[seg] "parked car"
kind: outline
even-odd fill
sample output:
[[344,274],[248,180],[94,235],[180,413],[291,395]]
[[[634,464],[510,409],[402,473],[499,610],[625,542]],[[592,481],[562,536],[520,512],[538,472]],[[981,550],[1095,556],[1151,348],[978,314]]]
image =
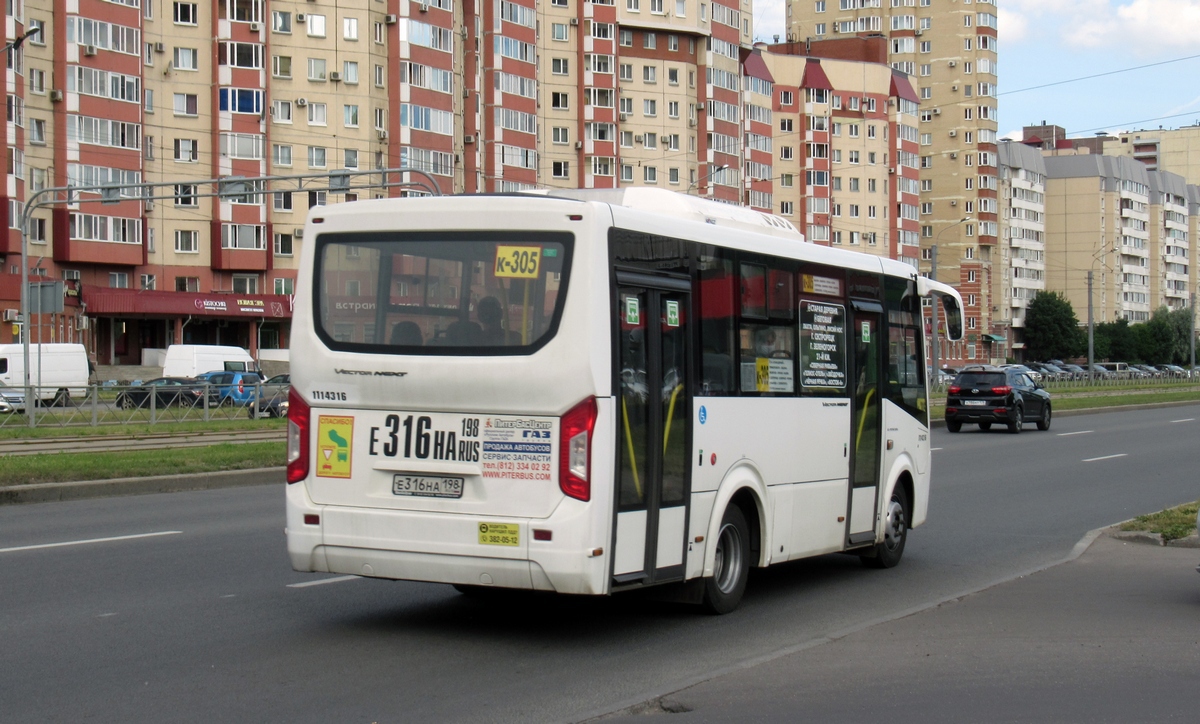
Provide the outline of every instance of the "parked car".
[[262,375],[255,371],[212,371],[196,376],[202,382],[206,382],[216,390],[216,404],[221,405],[230,404],[247,405],[256,399],[256,386],[262,384]]
[[1091,364],[1091,374],[1097,379],[1111,379],[1115,378],[1116,373],[1097,364]]
[[962,370],[948,389],[945,416],[947,428],[952,433],[959,432],[964,423],[978,424],[981,430],[989,430],[994,423],[1006,424],[1010,433],[1020,433],[1024,422],[1035,421],[1039,430],[1048,430],[1051,424],[1052,408],[1050,395],[1025,372],[1011,367],[976,366]]
[[1166,376],[1181,378],[1186,378],[1190,376],[1189,370],[1177,365],[1171,364],[1164,364],[1158,366],[1161,372]]
[[1049,363],[1042,363],[1038,371],[1046,378],[1057,380],[1066,380],[1071,377],[1070,373],[1055,364]]
[[1041,374],[1025,365],[1019,364],[1007,364],[1000,366],[1000,369],[1014,369],[1018,371],[1029,375],[1035,382],[1040,381]]
[[1147,364],[1133,364],[1135,365],[1130,365],[1131,369],[1135,368],[1143,373],[1147,376],[1155,378],[1162,377],[1163,373],[1158,369]]
[[[157,408],[165,408],[173,405],[190,406],[202,406],[205,389],[203,383],[193,378],[162,377],[150,380],[138,386],[132,386],[120,392],[116,400],[117,406],[123,409],[149,409],[152,404]],[[150,402],[153,395],[154,403]]]
[[1062,369],[1070,374],[1073,379],[1082,379],[1087,377],[1087,371],[1082,367],[1078,365],[1069,363],[1065,363],[1060,365],[1059,365]]
[[288,392],[290,388],[290,374],[281,374],[268,379],[261,387],[261,396],[257,405],[249,405],[248,414],[251,419],[266,417],[286,417],[288,408]]

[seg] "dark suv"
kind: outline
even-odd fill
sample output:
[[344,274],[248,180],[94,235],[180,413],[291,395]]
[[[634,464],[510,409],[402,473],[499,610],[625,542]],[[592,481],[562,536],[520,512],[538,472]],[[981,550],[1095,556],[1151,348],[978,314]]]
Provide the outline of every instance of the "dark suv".
[[980,365],[963,369],[948,388],[945,415],[947,429],[951,432],[960,432],[963,423],[978,424],[982,430],[987,430],[995,423],[1006,424],[1010,433],[1020,433],[1024,422],[1035,421],[1039,430],[1049,430],[1051,422],[1051,396],[1025,372],[1011,368],[1007,369]]

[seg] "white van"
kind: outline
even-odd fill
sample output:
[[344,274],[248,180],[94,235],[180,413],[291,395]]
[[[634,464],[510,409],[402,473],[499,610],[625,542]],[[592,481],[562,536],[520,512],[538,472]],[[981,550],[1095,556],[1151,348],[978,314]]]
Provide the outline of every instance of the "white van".
[[[56,404],[66,404],[72,396],[79,398],[86,397],[89,380],[88,360],[83,344],[33,344],[29,345],[30,373],[30,384],[37,389],[35,394],[44,402],[52,401]],[[2,344],[0,348],[0,383],[12,389],[6,397],[18,394],[10,402],[16,407],[23,404],[25,379],[23,344]]]
[[167,348],[163,370],[163,376],[172,377],[194,377],[205,372],[218,371],[254,371],[258,369],[258,365],[245,349],[232,346],[204,345],[172,345]]

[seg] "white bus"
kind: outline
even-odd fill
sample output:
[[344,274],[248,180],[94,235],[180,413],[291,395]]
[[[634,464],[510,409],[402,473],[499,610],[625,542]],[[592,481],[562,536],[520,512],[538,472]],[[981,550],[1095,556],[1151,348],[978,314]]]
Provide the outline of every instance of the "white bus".
[[952,288],[922,278],[906,263],[810,244],[782,218],[650,188],[507,196],[452,196],[366,201],[313,209],[306,224],[292,334],[286,507],[288,549],[294,569],[453,584],[464,592],[488,586],[600,595],[668,583],[682,584],[669,594],[724,613],[738,605],[751,567],[848,550],[880,568],[898,563],[909,530],[925,520],[931,471],[921,296],[941,296],[949,337],[961,338],[961,299]]

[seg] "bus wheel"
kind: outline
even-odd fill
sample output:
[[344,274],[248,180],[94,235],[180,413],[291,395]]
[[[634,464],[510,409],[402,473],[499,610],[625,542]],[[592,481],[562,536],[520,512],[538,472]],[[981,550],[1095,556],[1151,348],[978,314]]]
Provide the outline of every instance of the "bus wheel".
[[713,576],[705,579],[703,604],[710,613],[719,614],[728,613],[736,608],[744,592],[748,577],[750,552],[749,545],[749,529],[740,507],[731,504],[726,510],[717,536]]
[[883,569],[894,567],[901,561],[905,546],[910,515],[907,494],[903,486],[897,484],[885,511],[884,540],[873,547],[873,555],[860,557],[863,563],[871,567]]

